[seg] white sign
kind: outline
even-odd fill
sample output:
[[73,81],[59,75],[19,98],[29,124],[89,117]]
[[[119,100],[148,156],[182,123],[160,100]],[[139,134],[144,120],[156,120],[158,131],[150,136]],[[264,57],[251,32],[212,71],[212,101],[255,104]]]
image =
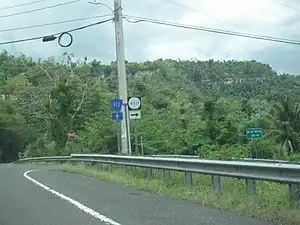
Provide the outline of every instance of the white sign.
[[137,119],[141,119],[141,111],[139,110],[133,110],[129,111],[129,118],[132,120]]
[[136,110],[140,108],[141,104],[141,102],[139,98],[135,97],[131,97],[128,101],[129,110]]

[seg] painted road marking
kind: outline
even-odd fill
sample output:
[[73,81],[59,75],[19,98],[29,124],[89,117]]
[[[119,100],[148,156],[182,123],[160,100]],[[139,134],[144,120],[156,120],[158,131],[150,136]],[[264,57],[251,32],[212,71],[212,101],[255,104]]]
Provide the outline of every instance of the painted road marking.
[[67,201],[78,208],[82,211],[95,218],[109,225],[121,225],[121,224],[99,213],[75,200],[60,193],[37,181],[29,176],[27,175],[31,172],[36,171],[34,170],[28,170],[30,171],[26,171],[23,175],[24,177],[32,182],[38,186],[41,187],[47,191]]

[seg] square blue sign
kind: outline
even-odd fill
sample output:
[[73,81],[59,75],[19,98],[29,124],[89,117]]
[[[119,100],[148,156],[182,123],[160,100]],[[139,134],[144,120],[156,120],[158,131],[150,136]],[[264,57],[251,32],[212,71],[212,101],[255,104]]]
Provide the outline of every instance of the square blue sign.
[[122,99],[118,98],[115,98],[110,101],[111,106],[111,110],[114,111],[121,111],[122,109],[123,103]]
[[120,121],[123,120],[123,113],[121,112],[112,112],[112,120]]

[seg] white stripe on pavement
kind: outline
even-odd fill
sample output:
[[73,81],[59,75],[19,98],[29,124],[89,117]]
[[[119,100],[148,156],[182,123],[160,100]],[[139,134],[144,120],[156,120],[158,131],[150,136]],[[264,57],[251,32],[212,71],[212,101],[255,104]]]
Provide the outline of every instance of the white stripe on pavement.
[[99,213],[75,200],[60,193],[56,191],[37,181],[29,176],[27,174],[36,170],[28,170],[30,171],[26,171],[23,175],[24,177],[32,182],[38,186],[42,187],[42,188],[51,193],[67,201],[81,210],[91,216],[92,216],[97,219],[108,224],[109,225],[121,225],[121,224]]

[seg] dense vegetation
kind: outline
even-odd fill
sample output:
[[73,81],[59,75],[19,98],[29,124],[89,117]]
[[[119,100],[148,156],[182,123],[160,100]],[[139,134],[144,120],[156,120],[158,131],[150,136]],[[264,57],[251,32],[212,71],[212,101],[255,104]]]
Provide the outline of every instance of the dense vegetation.
[[[139,137],[142,136],[144,152],[150,154],[196,154],[207,157],[239,157],[244,156],[276,158],[293,158],[299,150],[300,138],[299,109],[297,104],[300,94],[300,77],[285,74],[279,75],[267,65],[254,61],[180,61],[160,59],[152,62],[136,63],[127,62],[129,94],[141,96],[143,104],[142,119],[136,124]],[[86,62],[73,62],[73,55],[65,54],[63,62],[58,62],[53,59],[34,61],[25,55],[13,56],[4,51],[0,56],[0,125],[0,162],[12,161],[17,158],[19,152],[24,152],[26,156],[64,155],[72,152],[117,153],[117,145],[116,124],[111,120],[109,100],[118,96],[117,90],[116,62],[106,65],[98,61]],[[264,135],[262,139],[257,141],[248,141],[245,136],[246,127],[259,127],[263,129]],[[77,135],[76,140],[70,144],[67,140],[67,133],[70,128],[75,128]]]

